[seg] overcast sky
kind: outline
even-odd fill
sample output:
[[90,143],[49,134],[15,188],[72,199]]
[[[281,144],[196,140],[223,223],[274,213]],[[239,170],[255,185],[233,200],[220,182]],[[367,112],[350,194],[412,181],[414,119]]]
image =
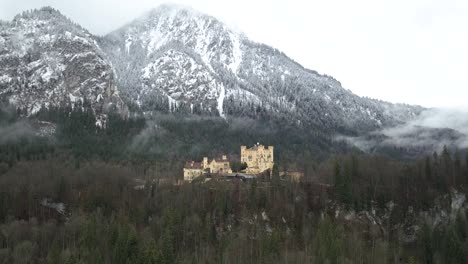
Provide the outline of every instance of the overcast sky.
[[[171,2],[187,5],[216,17],[243,32],[253,40],[268,44],[283,51],[288,55],[308,68],[333,76],[342,83],[343,87],[361,95],[389,101],[423,105],[429,107],[468,107],[468,0],[320,0],[232,0],[228,1],[214,0],[176,0]],[[168,1],[150,0],[0,0],[0,19],[11,20],[14,15],[24,10],[50,5],[88,29],[93,33],[101,35],[113,30],[139,16],[150,9]]]

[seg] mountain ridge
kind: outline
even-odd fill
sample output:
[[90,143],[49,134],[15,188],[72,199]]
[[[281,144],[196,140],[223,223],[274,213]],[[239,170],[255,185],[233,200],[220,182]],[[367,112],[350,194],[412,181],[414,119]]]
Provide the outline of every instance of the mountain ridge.
[[[286,120],[297,125],[319,128],[324,127],[347,134],[369,131],[406,122],[423,111],[422,107],[391,103],[357,96],[349,90],[343,88],[340,82],[334,78],[306,68],[277,49],[251,40],[243,33],[231,29],[219,20],[189,7],[171,4],[164,4],[104,36],[95,36],[53,8],[46,7],[27,15],[35,23],[45,18],[54,30],[62,31],[63,39],[68,37],[67,28],[79,34],[68,40],[67,45],[75,47],[72,53],[89,53],[80,61],[81,65],[93,64],[96,71],[81,73],[77,66],[67,61],[56,72],[60,77],[68,68],[76,68],[69,74],[70,78],[81,74],[73,89],[61,87],[63,91],[54,96],[42,96],[39,105],[33,101],[34,89],[11,83],[9,73],[0,71],[0,95],[8,95],[13,103],[21,98],[20,106],[34,113],[39,107],[69,103],[75,98],[90,100],[96,113],[106,112],[107,105],[118,105],[115,110],[128,114],[127,105],[132,112],[151,113],[160,111],[167,112],[184,112],[190,114],[216,115],[226,118],[233,116]],[[17,28],[23,14],[17,16],[1,31],[2,35],[30,33],[27,28]],[[50,28],[29,36],[32,42],[40,40],[40,35],[53,35]],[[1,53],[4,58],[21,50],[25,47],[19,45]],[[31,77],[11,74],[24,83],[32,83]],[[52,50],[58,47],[42,43],[39,50]],[[33,50],[27,50],[18,56],[20,61],[25,59]],[[83,43],[82,38],[90,45],[77,50]],[[29,65],[25,63],[15,66],[21,70]],[[63,21],[62,25],[53,27],[54,21]],[[57,78],[65,84],[71,81],[66,78]],[[50,94],[50,87],[46,86],[43,93]],[[105,105],[95,103],[104,97]],[[32,96],[23,97],[24,91]],[[99,75],[99,71],[106,73],[104,77]],[[12,45],[11,37],[7,45],[2,46]]]
[[105,55],[91,34],[86,30],[63,15],[58,11],[48,6],[40,9],[24,12],[14,17],[12,22],[2,25],[0,33],[0,61],[4,66],[0,71],[0,96],[9,98],[10,102],[29,114],[37,113],[43,107],[71,105],[89,103],[98,116],[112,109],[121,112],[125,112],[127,108],[119,96],[112,65],[105,59]]
[[[121,87],[131,100],[144,111],[151,111],[152,106],[146,107],[147,103],[140,101],[141,97],[156,97],[161,99],[158,110],[172,111],[176,108],[182,107],[191,111],[195,108],[202,112],[210,113],[216,109],[219,114],[244,115],[246,109],[230,102],[243,102],[261,108],[270,113],[279,113],[300,123],[313,123],[317,126],[322,126],[330,120],[329,116],[334,116],[332,127],[345,130],[353,130],[357,127],[363,127],[365,131],[387,125],[394,125],[408,120],[422,111],[422,107],[389,103],[360,97],[341,87],[341,83],[329,75],[321,75],[317,72],[304,67],[279,50],[266,45],[249,40],[244,34],[235,32],[214,17],[178,6],[165,5],[148,13],[103,37],[104,48],[117,69],[118,75],[123,79]],[[188,85],[173,85],[169,87],[162,85],[158,78],[167,79],[171,76],[181,76],[180,72],[155,69],[155,60],[172,55],[176,51],[180,53],[179,60],[187,62],[189,56],[202,69],[210,84],[202,95],[213,95],[206,98],[194,97],[180,99],[179,94],[197,93],[196,87]],[[222,107],[219,103],[223,90],[225,94]],[[196,75],[193,71],[187,70],[182,75]],[[174,69],[181,69],[170,64],[166,67]],[[297,93],[303,93],[300,98],[295,98]],[[127,71],[128,67],[134,70],[131,74]],[[166,61],[173,62],[178,60],[173,58]],[[125,61],[128,65],[122,65],[119,61]],[[323,98],[317,98],[316,91]],[[137,89],[127,89],[127,87],[137,87]],[[168,50],[173,50],[168,54],[164,54]],[[148,69],[154,69],[150,75]],[[334,108],[333,103],[340,105]]]

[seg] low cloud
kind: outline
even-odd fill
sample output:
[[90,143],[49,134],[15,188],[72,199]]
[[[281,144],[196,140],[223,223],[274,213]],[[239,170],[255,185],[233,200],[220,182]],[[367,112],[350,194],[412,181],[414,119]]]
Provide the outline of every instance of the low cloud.
[[453,148],[468,148],[468,109],[431,109],[423,112],[415,119],[405,124],[376,131],[364,136],[352,137],[339,136],[336,140],[344,140],[354,145],[364,151],[370,151],[377,147],[386,146],[423,148],[432,151],[440,151],[445,146]]
[[467,108],[449,109],[431,109],[424,112],[415,120],[408,123],[408,125],[429,127],[434,128],[448,128],[459,131],[464,134],[468,135],[468,106]]
[[28,122],[24,121],[20,121],[10,124],[8,124],[0,125],[0,144],[12,143],[24,138],[33,136],[34,134],[34,129],[33,128]]

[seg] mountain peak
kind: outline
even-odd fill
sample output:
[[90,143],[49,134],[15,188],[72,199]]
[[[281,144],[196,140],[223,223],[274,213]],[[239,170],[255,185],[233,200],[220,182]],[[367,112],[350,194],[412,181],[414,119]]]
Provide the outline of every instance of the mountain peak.
[[153,11],[164,12],[181,12],[179,11],[189,12],[200,13],[192,7],[187,5],[173,3],[167,2],[169,3],[164,3],[153,9]]
[[[0,41],[6,42],[7,51],[19,59],[0,61],[7,66],[0,69],[0,94],[12,94],[11,99],[33,111],[50,102],[49,91],[60,91],[54,101],[76,101],[80,98],[90,99],[98,110],[121,103],[118,90],[135,111],[150,112],[154,111],[181,112],[226,116],[248,116],[254,118],[268,117],[289,120],[293,123],[332,128],[344,133],[373,129],[400,123],[418,114],[419,110],[413,107],[395,105],[359,97],[342,88],[339,82],[332,78],[304,68],[281,52],[266,45],[253,42],[244,35],[233,30],[220,20],[183,5],[163,4],[123,27],[103,37],[98,39],[51,7],[24,12],[5,31],[7,38],[0,37]],[[31,96],[24,97],[25,91]]]
[[53,8],[49,6],[45,6],[38,9],[34,9],[27,11],[24,12],[15,16],[14,21],[22,18],[23,19],[33,19],[37,18],[42,19],[63,19],[70,20],[58,10]]
[[195,9],[190,6],[178,4],[170,3],[162,4],[143,15],[142,20],[158,20],[162,18],[167,18],[173,21],[176,20],[197,19],[201,19],[218,20],[213,17],[199,11]]

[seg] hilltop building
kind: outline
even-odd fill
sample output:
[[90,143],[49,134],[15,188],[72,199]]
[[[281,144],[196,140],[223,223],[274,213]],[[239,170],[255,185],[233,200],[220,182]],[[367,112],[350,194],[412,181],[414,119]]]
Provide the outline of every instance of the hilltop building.
[[188,181],[190,182],[194,179],[206,173],[217,174],[228,173],[232,173],[230,166],[230,161],[226,155],[222,155],[220,158],[208,159],[208,157],[204,157],[202,162],[197,162],[191,161],[186,163],[183,170],[184,174],[184,181]]
[[208,172],[213,174],[226,173],[232,173],[232,171],[230,167],[230,162],[227,156],[223,155],[219,158],[217,158],[210,160],[206,157],[204,157],[203,162],[203,167],[208,170]]
[[272,170],[274,165],[273,146],[266,147],[258,143],[250,148],[245,147],[247,146],[241,146],[241,162],[244,163],[244,161],[247,165],[246,173],[251,174],[259,174],[268,170]]
[[203,167],[203,164],[200,162],[189,161],[188,163],[187,161],[183,169],[184,177],[184,181],[189,181],[190,183],[194,179],[204,174],[205,171]]

